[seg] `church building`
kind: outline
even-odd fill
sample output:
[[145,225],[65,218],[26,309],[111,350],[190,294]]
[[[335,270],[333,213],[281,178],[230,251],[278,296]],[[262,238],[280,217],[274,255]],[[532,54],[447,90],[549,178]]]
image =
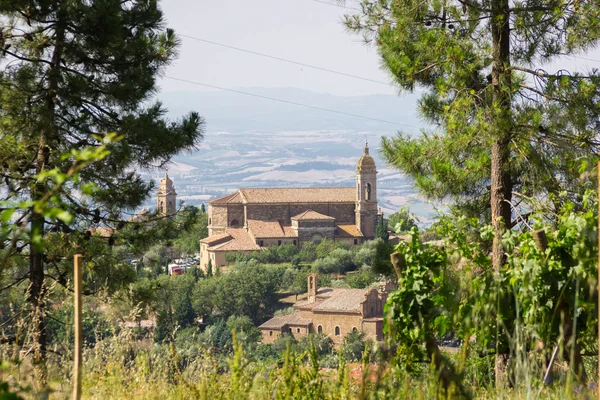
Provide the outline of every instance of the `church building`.
[[379,289],[355,289],[318,287],[317,274],[308,274],[308,298],[294,304],[292,313],[276,316],[260,325],[263,343],[272,343],[283,334],[289,334],[297,339],[310,334],[324,334],[331,338],[335,346],[341,345],[345,336],[353,331],[364,332],[366,340],[383,341],[383,323],[384,307],[389,293],[397,287],[389,281],[383,283]]
[[377,201],[377,172],[375,162],[366,143],[362,156],[358,160],[356,171],[356,187],[308,188],[251,188],[239,189],[234,193],[208,202],[208,225],[209,237],[200,240],[200,267],[205,270],[210,259],[213,266],[227,266],[226,255],[230,253],[261,251],[262,248],[273,245],[292,244],[299,247],[304,243],[310,241],[318,243],[325,239],[345,242],[354,245],[361,244],[364,240],[375,239],[377,223],[381,217]]

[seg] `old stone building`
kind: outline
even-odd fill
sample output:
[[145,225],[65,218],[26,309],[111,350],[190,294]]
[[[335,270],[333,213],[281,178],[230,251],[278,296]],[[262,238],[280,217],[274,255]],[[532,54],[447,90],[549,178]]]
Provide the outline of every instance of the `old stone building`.
[[157,193],[157,214],[165,216],[166,215],[171,215],[175,214],[177,210],[176,199],[177,194],[173,185],[173,181],[169,178],[167,172],[164,178],[161,179],[159,187]]
[[358,289],[318,288],[317,274],[308,274],[308,299],[297,302],[293,307],[294,313],[274,317],[260,326],[263,339],[263,343],[271,343],[284,333],[292,334],[296,339],[309,334],[323,333],[330,337],[336,345],[341,344],[345,335],[354,330],[365,332],[365,338],[377,341],[383,340],[383,308],[389,293],[392,289],[391,283],[386,283],[380,290],[374,289]]
[[239,189],[234,193],[208,202],[209,237],[200,241],[201,267],[205,270],[210,259],[213,266],[227,265],[226,257],[227,253],[260,251],[264,247],[289,243],[299,247],[307,241],[319,242],[323,239],[341,241],[354,245],[375,237],[378,220],[381,216],[377,202],[377,172],[374,159],[369,153],[368,145],[365,145],[364,152],[358,161],[356,169],[356,187],[316,188],[251,188]]

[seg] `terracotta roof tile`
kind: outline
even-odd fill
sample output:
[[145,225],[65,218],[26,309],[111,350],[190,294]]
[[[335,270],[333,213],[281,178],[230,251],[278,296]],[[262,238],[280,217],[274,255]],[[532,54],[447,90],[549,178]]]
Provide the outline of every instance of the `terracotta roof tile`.
[[260,203],[353,203],[357,200],[354,187],[337,187],[335,188],[253,188],[239,189],[244,203],[249,203],[253,204]]
[[291,314],[281,315],[272,318],[258,327],[264,329],[280,329],[287,325],[300,326],[309,326],[312,322],[310,319],[302,318],[299,313],[293,313]]
[[231,234],[230,236],[228,233],[226,233],[215,235],[200,240],[200,243],[205,243],[209,245],[209,246],[213,246],[215,245],[232,239]]
[[337,225],[336,227],[335,236],[340,237],[363,237],[362,233],[361,233],[359,228],[355,225]]
[[311,210],[307,210],[302,213],[291,218],[293,220],[335,220],[335,218],[330,216],[325,215]]
[[280,225],[282,224],[278,221],[247,220],[248,228],[252,234],[256,238],[274,238],[297,237],[297,233],[291,227],[287,227]]
[[360,305],[365,299],[365,295],[371,290],[365,289],[337,289],[331,294],[333,295],[313,308],[313,310],[322,311],[360,311]]
[[208,201],[209,204],[214,205],[222,205],[234,203],[238,203],[241,204],[241,198],[239,194],[239,191],[237,192]]
[[251,237],[245,229],[241,228],[230,228],[225,231],[232,237],[232,240],[208,248],[209,251],[247,251],[260,250],[260,248]]

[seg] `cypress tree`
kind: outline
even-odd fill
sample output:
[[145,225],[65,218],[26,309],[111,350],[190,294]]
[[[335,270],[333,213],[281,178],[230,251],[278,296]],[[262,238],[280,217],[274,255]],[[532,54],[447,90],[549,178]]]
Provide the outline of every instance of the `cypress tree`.
[[213,269],[212,260],[209,259],[206,272],[206,277],[212,277],[213,275]]
[[376,231],[376,237],[379,238],[383,239],[384,242],[387,242],[389,239],[389,234],[387,225],[387,221],[386,223],[383,218],[381,218],[377,226]]
[[[7,204],[23,200],[41,200],[50,193],[55,184],[49,179],[37,179],[52,170],[67,171],[74,161],[70,151],[95,148],[103,143],[107,133],[116,132],[122,139],[108,145],[109,155],[89,168],[81,170],[77,179],[52,194],[51,202],[64,211],[59,216],[45,215],[32,208],[19,216],[19,221],[27,221],[28,236],[16,245],[3,236],[3,251],[10,261],[26,255],[30,263],[23,278],[29,280],[28,301],[31,307],[30,329],[35,340],[33,356],[35,365],[44,364],[46,353],[45,313],[48,277],[65,286],[71,273],[72,253],[91,251],[89,227],[107,226],[119,230],[124,229],[123,211],[134,210],[149,196],[154,185],[144,181],[136,171],[142,168],[161,167],[180,151],[193,149],[202,137],[204,120],[195,112],[175,121],[165,119],[166,111],[159,102],[150,102],[156,91],[156,80],[176,55],[178,40],[173,31],[166,28],[162,13],[155,1],[128,1],[98,0],[91,2],[72,0],[0,0],[0,14],[5,22],[0,29],[0,119],[0,149],[2,161],[0,175],[4,178],[0,191]],[[86,278],[118,283],[120,277],[108,278],[100,269],[110,264],[88,257]],[[104,243],[110,246],[115,238],[110,238]],[[53,247],[45,246],[51,239]]]

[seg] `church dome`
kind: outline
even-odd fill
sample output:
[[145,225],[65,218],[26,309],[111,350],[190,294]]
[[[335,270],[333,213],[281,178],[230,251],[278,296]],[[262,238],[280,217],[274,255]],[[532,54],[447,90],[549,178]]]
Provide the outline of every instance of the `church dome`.
[[369,153],[368,142],[365,146],[363,155],[359,158],[357,165],[357,169],[356,167],[357,172],[363,172],[376,171],[376,167],[375,162],[372,156],[371,157]]

